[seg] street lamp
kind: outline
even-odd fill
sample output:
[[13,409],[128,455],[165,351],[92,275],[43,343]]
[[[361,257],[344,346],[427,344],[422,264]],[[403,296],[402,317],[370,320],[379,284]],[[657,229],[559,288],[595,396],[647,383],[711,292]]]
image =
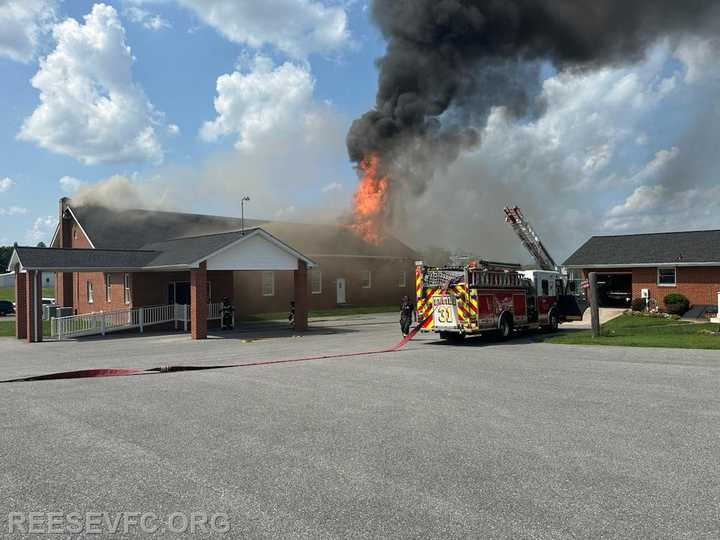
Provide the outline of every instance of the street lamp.
[[241,233],[243,236],[245,231],[244,212],[244,206],[245,202],[249,202],[250,201],[250,197],[248,196],[244,196],[241,200]]

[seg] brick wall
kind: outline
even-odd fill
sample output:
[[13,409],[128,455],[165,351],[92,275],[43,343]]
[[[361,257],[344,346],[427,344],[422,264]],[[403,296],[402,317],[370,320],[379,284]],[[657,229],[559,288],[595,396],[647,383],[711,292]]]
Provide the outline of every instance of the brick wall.
[[[110,278],[110,293],[109,302],[106,296],[105,273],[73,273],[74,282],[75,308],[78,314],[93,312],[125,309],[132,305],[132,298],[130,304],[125,302],[124,285],[124,273],[115,273],[109,274]],[[89,303],[87,282],[93,283],[93,302]]]
[[[316,257],[322,277],[321,293],[313,293],[310,287],[312,280],[312,269],[308,273],[310,300],[310,309],[327,309],[337,307],[337,279],[342,278],[346,279],[346,303],[353,306],[372,306],[399,305],[403,295],[414,297],[414,262],[388,259]],[[294,295],[293,272],[274,272],[275,287],[274,296],[263,296],[262,285],[262,272],[235,272],[235,286],[234,305],[240,314],[279,312],[286,312]],[[371,270],[371,288],[363,288],[364,270]],[[401,271],[405,272],[405,287],[399,287]]]
[[[685,295],[692,305],[717,305],[717,294],[720,289],[720,267],[676,267],[676,286],[670,287],[657,285],[657,268],[652,266],[647,268],[617,269],[610,269],[596,270],[600,273],[632,272],[633,288],[632,294],[633,298],[640,298],[642,289],[648,289],[650,296],[661,304],[663,299],[667,294],[675,292]],[[587,269],[582,272],[585,279],[592,270]]]

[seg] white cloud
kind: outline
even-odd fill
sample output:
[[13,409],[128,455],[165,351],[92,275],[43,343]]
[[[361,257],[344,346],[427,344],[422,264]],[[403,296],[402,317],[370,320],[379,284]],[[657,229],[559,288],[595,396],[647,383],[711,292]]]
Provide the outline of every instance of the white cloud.
[[158,15],[154,15],[148,11],[136,5],[126,7],[124,11],[125,16],[131,21],[135,23],[141,24],[146,28],[152,30],[159,30],[172,28],[171,23]]
[[[238,213],[240,197],[247,195],[252,197],[250,211],[256,216],[269,216],[293,206],[297,209],[292,219],[328,219],[347,208],[334,197],[336,204],[330,204],[321,191],[328,178],[343,179],[343,171],[349,182],[356,176],[348,164],[345,142],[349,121],[329,103],[316,100],[313,95],[314,81],[307,66],[289,62],[276,66],[266,58],[261,57],[253,60],[247,69],[218,77],[215,105],[218,117],[202,126],[200,137],[211,142],[222,137],[232,137],[235,142],[235,150],[219,152],[198,169],[193,167],[184,176],[198,187],[198,198],[211,197],[222,202],[213,212]],[[315,192],[315,197],[306,195]]]
[[55,17],[56,0],[2,0],[0,4],[0,55],[20,62],[28,62],[32,60],[39,45],[41,37]]
[[0,216],[7,216],[24,215],[29,211],[25,208],[16,206],[12,206],[6,209],[4,208],[0,208]]
[[266,135],[298,131],[303,124],[313,120],[312,99],[315,82],[307,67],[287,62],[276,67],[266,57],[257,57],[251,70],[246,73],[236,72],[220,76],[217,80],[217,96],[215,100],[215,108],[218,114],[216,119],[203,125],[200,135],[205,141],[214,141],[223,136],[237,133],[238,139],[236,145],[239,149],[252,149]]
[[179,134],[180,132],[180,127],[175,124],[169,124],[167,127],[167,131],[169,135],[174,136]]
[[654,158],[650,161],[638,172],[631,177],[630,181],[635,184],[643,184],[655,180],[663,171],[667,169],[668,165],[678,157],[679,153],[679,149],[677,147],[673,147],[667,150],[661,150],[657,152]]
[[653,186],[640,186],[621,204],[614,206],[607,214],[602,226],[613,232],[652,232],[672,230],[684,230],[710,228],[717,228],[717,216],[720,212],[720,186],[702,186],[678,191],[664,185]]
[[31,229],[26,232],[25,239],[28,244],[34,245],[40,242],[49,243],[57,225],[57,218],[50,216],[45,217],[39,217],[35,220]]
[[327,5],[321,1],[304,0],[178,0],[178,2],[194,11],[200,19],[234,42],[245,44],[257,49],[265,45],[270,45],[296,58],[303,58],[314,52],[324,53],[340,48],[350,39],[347,24],[347,15],[341,5]]
[[650,186],[645,185],[639,187],[625,200],[623,204],[613,207],[609,212],[609,216],[619,216],[636,214],[641,211],[654,210],[659,207],[667,195],[667,188],[661,185]]
[[15,184],[14,180],[8,177],[7,177],[0,179],[0,192],[4,192],[7,191],[15,185]]
[[675,51],[675,57],[683,63],[686,67],[685,82],[690,83],[696,83],[706,79],[715,78],[720,77],[720,65],[717,60],[720,53],[720,40],[716,38],[687,37],[677,47]]
[[54,51],[41,61],[39,70],[32,80],[32,85],[40,91],[40,104],[24,122],[18,138],[35,143],[54,152],[71,156],[86,164],[151,161],[158,162],[162,160],[163,152],[154,127],[161,117],[132,78],[131,69],[133,58],[125,39],[125,32],[114,9],[108,5],[96,4],[82,25],[72,18],[54,26],[53,33],[57,45]]
[[342,184],[338,182],[333,182],[324,186],[321,190],[324,193],[329,193],[341,191],[343,188]]
[[59,181],[62,191],[67,194],[72,194],[78,191],[81,187],[85,185],[86,183],[74,177],[68,176],[63,176]]

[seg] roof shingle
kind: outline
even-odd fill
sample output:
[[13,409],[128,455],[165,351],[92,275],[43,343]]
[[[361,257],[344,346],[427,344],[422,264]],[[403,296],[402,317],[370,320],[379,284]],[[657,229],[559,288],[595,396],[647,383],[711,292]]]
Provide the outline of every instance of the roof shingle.
[[[182,237],[214,234],[240,230],[243,224],[240,218],[145,210],[117,210],[96,206],[71,206],[72,211],[96,248],[113,249],[139,249],[146,245]],[[418,254],[396,238],[387,237],[377,246],[361,240],[350,228],[339,225],[278,222],[245,219],[245,228],[261,227],[281,241],[309,257],[324,255],[386,257],[416,259]]]
[[720,263],[720,230],[677,232],[611,236],[595,236],[591,238],[565,261],[564,266],[572,267],[607,266],[616,266],[682,264]]

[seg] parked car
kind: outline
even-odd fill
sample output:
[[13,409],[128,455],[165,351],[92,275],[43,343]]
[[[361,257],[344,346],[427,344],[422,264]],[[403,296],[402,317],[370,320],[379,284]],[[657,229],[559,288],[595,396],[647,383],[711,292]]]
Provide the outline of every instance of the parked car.
[[0,300],[0,316],[10,315],[15,313],[15,309],[13,303],[9,301],[5,300]]

